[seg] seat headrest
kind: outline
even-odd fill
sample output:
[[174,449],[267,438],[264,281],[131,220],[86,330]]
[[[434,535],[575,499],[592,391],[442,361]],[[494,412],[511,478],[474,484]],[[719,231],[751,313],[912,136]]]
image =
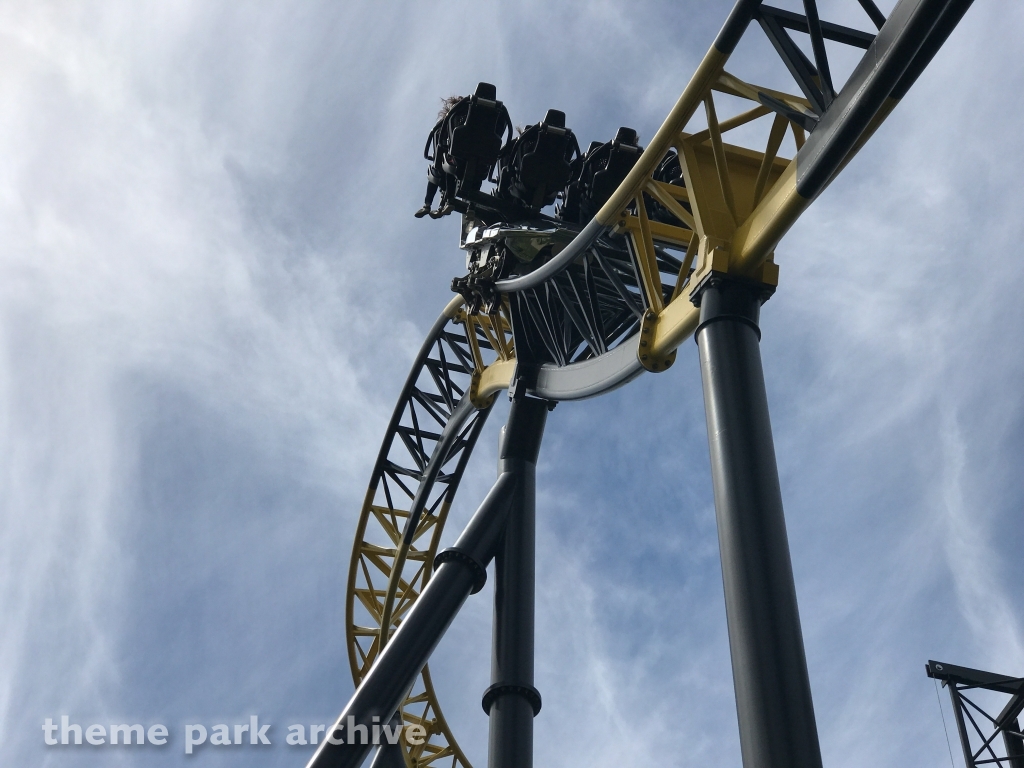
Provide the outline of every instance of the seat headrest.
[[620,127],[616,133],[614,141],[621,144],[625,144],[633,146],[637,146],[638,137],[637,133],[634,129],[626,127]]
[[559,128],[565,128],[565,113],[559,110],[549,109],[546,113],[543,123],[548,126]]

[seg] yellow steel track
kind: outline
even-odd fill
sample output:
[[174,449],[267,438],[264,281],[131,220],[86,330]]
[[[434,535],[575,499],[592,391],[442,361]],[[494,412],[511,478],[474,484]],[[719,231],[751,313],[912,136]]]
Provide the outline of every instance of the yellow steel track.
[[[507,320],[503,315],[468,317],[457,298],[442,313],[417,359],[392,419],[359,516],[346,589],[346,638],[353,681],[357,687],[376,658],[389,633],[398,626],[430,578],[446,519],[465,466],[493,399],[476,395],[482,370],[515,359]],[[419,724],[428,730],[426,743],[414,746],[402,739],[403,752],[410,767],[437,764],[471,766],[451,733],[435,695],[429,669],[425,667],[400,708],[404,725]],[[418,490],[426,499],[409,546],[404,549],[402,533]],[[431,456],[441,450],[436,479],[424,478]],[[446,426],[454,426],[455,442],[444,451],[440,438]],[[463,397],[472,399],[471,407],[457,408]]]

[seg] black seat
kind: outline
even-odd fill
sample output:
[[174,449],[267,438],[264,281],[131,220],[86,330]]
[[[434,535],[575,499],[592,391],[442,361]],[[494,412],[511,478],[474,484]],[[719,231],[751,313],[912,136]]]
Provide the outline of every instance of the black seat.
[[639,159],[642,149],[637,145],[638,139],[636,130],[620,126],[613,141],[606,145],[606,162],[598,163],[601,167],[593,173],[589,198],[597,210],[607,201]]
[[553,204],[557,195],[566,185],[572,176],[572,164],[579,152],[575,134],[565,127],[565,113],[553,109],[548,111],[541,123],[528,127],[510,149],[508,161],[502,167],[503,183],[499,183],[499,190],[512,196],[534,210]]
[[563,204],[558,213],[562,220],[583,223],[590,220],[618,187],[639,159],[644,150],[639,146],[637,132],[630,128],[620,127],[612,141],[604,143],[592,142],[585,155],[574,164],[572,179],[565,190]]
[[460,115],[453,122],[448,154],[455,163],[448,162],[452,172],[460,178],[459,191],[478,191],[497,159],[502,146],[502,138],[510,124],[507,112],[502,103],[496,100],[496,89],[492,84],[480,83],[474,95],[469,98],[464,117]]
[[[465,194],[478,193],[484,179],[489,177],[502,150],[503,138],[506,143],[511,140],[512,126],[506,108],[496,97],[496,87],[488,83],[479,83],[473,95],[445,101],[446,106],[428,137],[423,156],[432,163],[428,168],[428,184],[423,206],[414,214],[419,218],[425,215],[438,216],[450,212],[456,198]],[[434,196],[440,188],[441,202],[437,212],[431,210]]]

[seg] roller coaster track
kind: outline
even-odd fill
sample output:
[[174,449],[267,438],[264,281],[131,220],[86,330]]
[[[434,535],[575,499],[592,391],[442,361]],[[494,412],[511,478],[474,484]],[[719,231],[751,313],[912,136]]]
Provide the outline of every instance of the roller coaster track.
[[[970,0],[901,0],[886,19],[871,0],[856,0],[874,30],[864,31],[821,21],[814,0],[803,0],[801,14],[764,5],[758,0],[739,0],[670,113],[622,184],[586,226],[511,225],[464,227],[463,248],[524,236],[562,245],[529,269],[494,283],[500,301],[496,312],[471,312],[460,298],[450,303],[430,331],[403,387],[374,468],[356,531],[346,593],[347,645],[354,683],[359,686],[428,583],[449,509],[496,394],[514,384],[532,397],[554,402],[595,396],[625,384],[646,371],[659,372],[673,364],[676,348],[698,329],[700,287],[721,274],[762,286],[767,295],[779,281],[773,251],[784,234],[873,134],[923,70],[970,6]],[[470,766],[448,726],[425,665],[399,709],[403,723],[424,725],[429,737],[424,744],[401,743],[406,766]],[[787,93],[753,84],[725,70],[730,55],[744,34],[757,32],[753,21],[768,38],[799,93]],[[865,52],[845,83],[838,84],[830,71],[825,41]],[[762,121],[764,142],[748,147],[724,141],[731,131]],[[672,153],[679,159],[681,184],[656,180],[656,168]],[[788,133],[797,151],[790,159],[778,155]],[[794,42],[794,33],[807,38],[812,56]],[[727,117],[719,114],[725,102],[735,107]]]
[[[513,359],[507,321],[500,317],[481,319],[468,318],[458,298],[445,309],[432,328],[416,358],[390,422],[376,462],[360,516],[349,571],[346,598],[346,636],[353,679],[357,686],[373,663],[388,635],[381,628],[395,629],[429,579],[448,512],[474,446],[489,413],[491,403],[470,400],[474,384],[484,367]],[[424,667],[402,707],[405,723],[425,725],[431,735],[427,743],[412,750],[405,744],[409,761],[422,766],[450,756],[454,765],[469,765],[450,732],[433,690],[428,667]]]

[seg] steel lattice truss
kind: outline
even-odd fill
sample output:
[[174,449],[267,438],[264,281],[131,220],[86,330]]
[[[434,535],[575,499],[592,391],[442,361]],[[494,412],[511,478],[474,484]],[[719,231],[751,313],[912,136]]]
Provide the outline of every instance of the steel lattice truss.
[[[393,415],[375,465],[358,524],[349,573],[346,609],[347,644],[354,683],[358,685],[379,654],[383,625],[395,629],[430,578],[441,535],[453,499],[474,446],[489,413],[489,405],[477,410],[468,399],[474,378],[486,361],[493,362],[512,355],[506,323],[499,318],[482,322],[469,321],[456,301],[438,320],[419,353]],[[422,766],[449,756],[453,765],[469,765],[451,734],[434,694],[428,668],[424,668],[402,706],[403,722],[423,725],[431,736],[425,744],[413,748],[405,744],[410,759]]]
[[[983,765],[993,765],[999,768],[1024,768],[1024,737],[1018,719],[1024,707],[1024,678],[1016,678],[929,660],[926,673],[949,690],[958,732],[967,768],[976,768]],[[969,696],[968,691],[973,696],[975,691],[991,691],[1007,695],[1000,712],[993,715]]]

